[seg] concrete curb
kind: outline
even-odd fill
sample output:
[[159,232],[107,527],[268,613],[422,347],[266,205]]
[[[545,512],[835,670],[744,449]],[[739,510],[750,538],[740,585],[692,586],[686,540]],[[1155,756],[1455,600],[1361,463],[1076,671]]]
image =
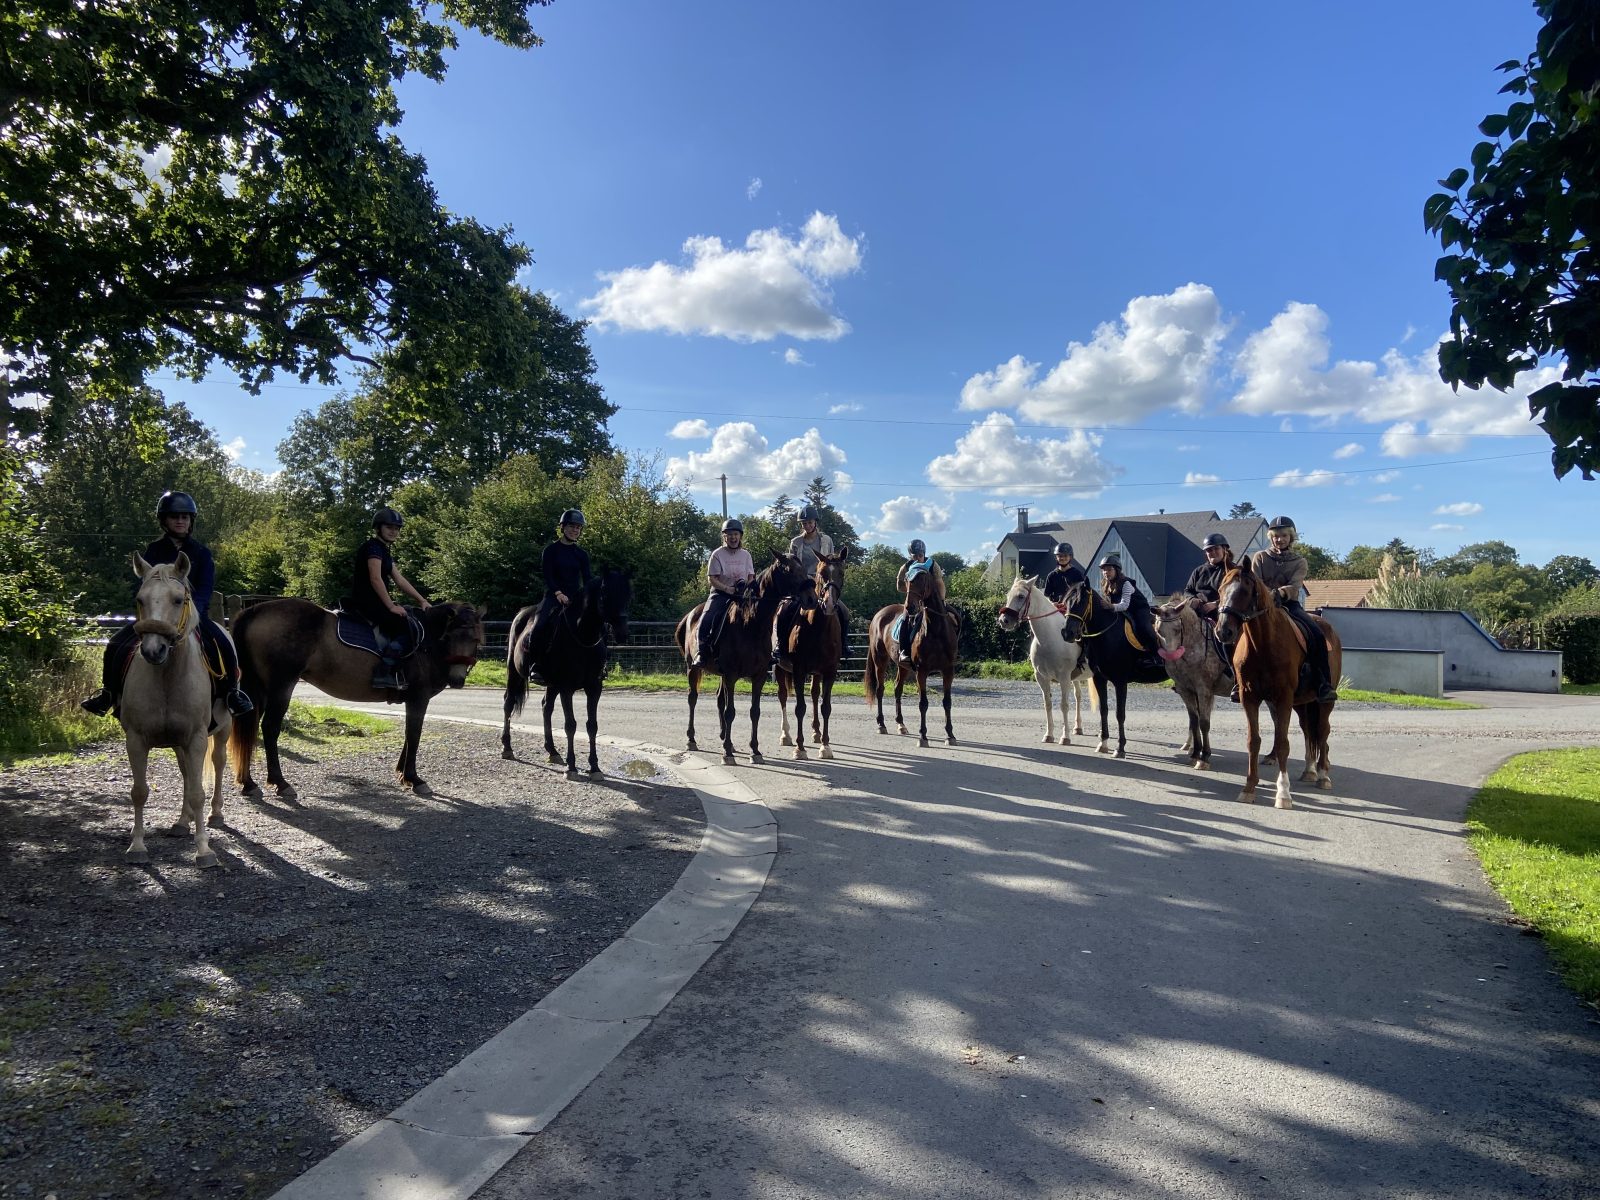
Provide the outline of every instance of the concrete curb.
[[[609,737],[599,740],[649,759],[682,775],[700,798],[707,821],[700,848],[673,888],[623,935],[522,1016],[443,1075],[276,1193],[275,1200],[466,1200],[570,1103],[664,1008],[734,930],[763,889],[777,850],[777,820],[749,787],[720,765],[694,760],[668,761],[681,753],[648,743]],[[454,718],[458,722],[499,728],[499,722]]]

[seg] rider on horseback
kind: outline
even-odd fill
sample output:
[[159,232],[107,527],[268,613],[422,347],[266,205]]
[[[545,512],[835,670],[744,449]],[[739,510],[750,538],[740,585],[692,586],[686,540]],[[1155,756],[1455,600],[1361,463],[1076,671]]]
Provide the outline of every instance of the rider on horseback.
[[930,574],[941,601],[946,597],[945,579],[939,564],[928,556],[925,544],[922,539],[913,539],[908,546],[909,559],[898,570],[895,587],[905,596],[905,614],[900,624],[899,643],[900,662],[910,663],[913,640],[923,615],[920,598],[914,604],[909,589],[909,581],[925,571]]
[[1063,608],[1066,594],[1075,585],[1086,582],[1088,576],[1082,566],[1075,561],[1073,547],[1068,542],[1058,542],[1053,549],[1057,567],[1046,576],[1044,591],[1046,598],[1055,603],[1058,609]]
[[[228,687],[225,697],[229,712],[237,716],[250,712],[254,705],[239,686],[240,673],[234,645],[210,619],[209,610],[214,591],[214,564],[210,549],[191,536],[198,512],[194,499],[187,492],[166,491],[157,502],[156,517],[165,535],[144,548],[142,557],[152,565],[172,564],[182,552],[189,558],[189,585],[196,618],[208,662],[220,660]],[[138,637],[131,623],[118,631],[109,641],[103,659],[103,686],[95,695],[81,702],[81,707],[99,717],[112,713],[120,718],[120,702],[124,671]]]
[[1102,576],[1102,595],[1114,612],[1125,614],[1132,624],[1135,636],[1143,646],[1142,657],[1154,668],[1159,668],[1160,664],[1155,652],[1158,644],[1148,601],[1133,582],[1124,575],[1120,556],[1114,553],[1104,556],[1099,565]]
[[541,572],[545,590],[543,598],[527,634],[529,647],[529,680],[538,686],[546,686],[540,664],[547,650],[555,628],[555,616],[581,594],[593,577],[589,556],[578,544],[586,520],[580,510],[573,508],[564,511],[558,521],[558,538],[544,548],[541,560]]
[[377,690],[403,690],[407,684],[399,665],[404,642],[410,628],[409,609],[391,600],[389,588],[393,586],[412,598],[426,611],[432,604],[400,571],[393,561],[392,548],[399,537],[404,518],[395,508],[385,506],[375,512],[371,523],[376,534],[360,546],[353,556],[349,608],[372,624],[377,635],[379,662],[373,672],[372,687]]
[[708,558],[707,571],[709,592],[697,630],[696,641],[697,651],[690,665],[697,669],[715,660],[716,645],[726,623],[727,610],[734,597],[736,587],[752,581],[755,576],[752,556],[742,547],[743,525],[738,519],[730,518],[723,522],[721,529],[722,544]]
[[1330,676],[1327,645],[1320,628],[1303,609],[1300,596],[1308,567],[1305,558],[1292,548],[1297,537],[1296,524],[1286,516],[1277,516],[1268,524],[1268,532],[1271,549],[1259,551],[1250,558],[1254,572],[1261,581],[1274,591],[1279,604],[1304,632],[1307,652],[1306,665],[1315,678],[1311,682],[1316,689],[1318,701],[1331,704],[1339,698]]
[[[1184,595],[1190,599],[1190,607],[1205,622],[1212,644],[1224,665],[1224,672],[1231,681],[1235,678],[1230,654],[1223,649],[1215,634],[1215,616],[1220,603],[1220,587],[1224,576],[1234,565],[1231,548],[1224,534],[1214,531],[1205,537],[1202,547],[1205,561],[1193,571],[1184,589]],[[1236,682],[1230,695],[1234,702],[1238,701]]]
[[[831,537],[818,528],[819,510],[809,502],[800,509],[799,516],[802,532],[790,540],[788,553],[800,560],[801,570],[807,579],[814,578],[820,556],[834,554],[835,550]],[[795,618],[796,602],[794,597],[783,597],[775,617],[772,661],[775,666],[788,670],[790,665],[784,652]],[[841,627],[848,628],[849,613],[846,609],[840,613]]]

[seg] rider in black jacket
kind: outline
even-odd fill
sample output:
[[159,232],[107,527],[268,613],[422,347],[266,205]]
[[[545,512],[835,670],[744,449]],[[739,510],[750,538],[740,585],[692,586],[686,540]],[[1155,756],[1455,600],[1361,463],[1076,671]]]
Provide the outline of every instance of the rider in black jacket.
[[1067,592],[1074,586],[1086,581],[1087,575],[1083,567],[1074,560],[1072,546],[1065,542],[1058,542],[1054,548],[1056,568],[1047,575],[1044,585],[1044,596],[1059,607],[1063,604]]
[[545,590],[540,606],[529,628],[530,680],[537,685],[544,686],[540,663],[549,646],[558,614],[581,595],[593,576],[589,556],[578,544],[585,522],[583,513],[575,508],[563,511],[558,523],[558,539],[546,546],[541,559],[541,572]]

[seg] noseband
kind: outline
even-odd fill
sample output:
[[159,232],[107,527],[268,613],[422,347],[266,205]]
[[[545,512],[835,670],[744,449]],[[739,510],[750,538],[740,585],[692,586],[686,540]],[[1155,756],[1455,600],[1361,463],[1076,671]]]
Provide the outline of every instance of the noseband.
[[[1053,615],[1060,615],[1054,607],[1035,615],[1027,615],[1021,610],[1013,609],[1007,604],[1001,604],[998,609],[998,615],[1002,617],[1009,614],[1017,621],[1035,622]],[[1026,606],[1030,607],[1035,588],[1031,582],[1025,580],[1024,585],[1026,592]]]

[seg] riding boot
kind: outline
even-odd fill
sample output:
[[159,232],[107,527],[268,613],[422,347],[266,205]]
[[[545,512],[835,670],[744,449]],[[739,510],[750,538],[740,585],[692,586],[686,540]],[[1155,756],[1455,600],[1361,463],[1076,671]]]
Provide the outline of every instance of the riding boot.
[[253,711],[254,705],[246,693],[235,683],[225,696],[226,705],[231,715],[236,716],[243,716]]
[[404,683],[400,675],[398,653],[399,643],[390,639],[380,631],[376,631],[376,640],[379,653],[379,662],[373,673],[371,684],[376,690],[396,691],[403,689]]
[[106,688],[102,687],[92,696],[80,702],[80,708],[98,717],[105,717],[112,714],[114,703],[114,698]]
[[1335,703],[1339,697],[1337,689],[1324,674],[1319,681],[1317,692],[1317,698],[1320,703]]

